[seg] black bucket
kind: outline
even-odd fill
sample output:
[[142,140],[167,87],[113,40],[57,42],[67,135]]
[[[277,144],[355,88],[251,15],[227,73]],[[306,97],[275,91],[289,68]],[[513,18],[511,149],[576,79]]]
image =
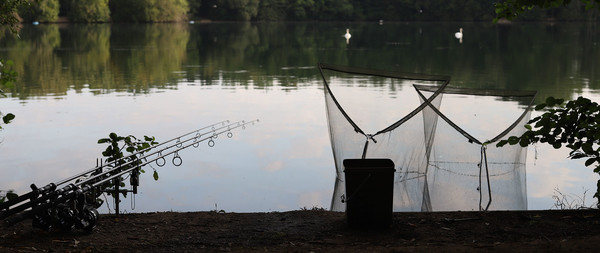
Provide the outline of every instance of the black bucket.
[[390,226],[392,222],[393,204],[394,164],[392,160],[388,159],[345,159],[343,162],[345,175],[346,199],[345,197],[347,221],[351,227],[362,228],[386,228]]

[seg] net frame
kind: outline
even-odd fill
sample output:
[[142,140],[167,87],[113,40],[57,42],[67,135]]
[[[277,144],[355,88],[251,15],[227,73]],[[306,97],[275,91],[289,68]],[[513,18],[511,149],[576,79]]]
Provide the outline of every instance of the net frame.
[[[492,203],[492,191],[490,175],[490,170],[488,160],[488,145],[497,142],[506,136],[518,126],[520,122],[529,121],[529,117],[534,105],[535,99],[538,91],[518,90],[477,89],[469,88],[462,88],[447,86],[442,92],[442,94],[450,94],[472,96],[486,96],[508,98],[506,97],[520,98],[529,100],[522,113],[518,116],[516,120],[501,132],[492,138],[485,141],[479,140],[459,126],[439,110],[439,105],[432,104],[423,93],[423,91],[436,92],[435,88],[430,86],[414,85],[415,89],[420,97],[437,116],[442,119],[459,133],[466,138],[469,143],[480,145],[479,175],[478,174],[479,184],[478,188],[479,192],[479,204],[478,206],[480,211],[487,211]],[[428,170],[431,162],[431,154],[432,145],[427,145],[428,149],[428,165],[425,174],[430,174]],[[484,199],[483,192],[484,187],[487,189],[487,202],[484,208],[482,204]],[[421,211],[432,211],[433,209],[430,203]],[[424,195],[429,195],[429,184],[424,191]],[[482,176],[485,174],[486,185],[482,185]],[[523,147],[513,147],[513,149],[523,149]],[[524,205],[521,209],[526,209],[526,199]],[[523,174],[525,171],[525,167],[523,162]]]
[[[372,158],[388,158],[375,156],[381,147],[375,137],[385,142],[387,138],[396,138],[392,132],[402,125],[404,132],[418,117],[414,118],[420,113],[423,117],[422,122],[434,122],[429,127],[424,123],[421,131],[424,136],[422,143],[424,152],[414,156],[425,161],[425,165],[417,163],[414,167],[402,170],[403,167],[409,167],[414,166],[404,164],[396,168],[394,184],[394,211],[436,211],[429,198],[429,190],[431,186],[435,186],[435,181],[430,182],[427,176],[433,144],[439,118],[454,129],[470,143],[480,146],[479,152],[480,164],[478,175],[479,179],[479,210],[487,210],[490,206],[492,198],[487,157],[487,146],[505,137],[525,119],[529,117],[537,92],[533,91],[501,90],[490,90],[449,87],[450,76],[421,74],[332,65],[320,63],[318,67],[324,82],[324,92],[326,101],[329,132],[336,166],[336,178],[334,192],[331,204],[331,210],[338,211],[343,211],[344,205],[344,176],[342,162],[344,158],[364,158],[368,155]],[[362,76],[369,76],[408,80],[414,80],[413,86],[421,102],[411,111],[399,119],[381,129],[366,133],[361,126],[350,117],[332,90],[328,81],[324,74],[324,70]],[[469,96],[523,97],[530,98],[525,110],[509,126],[492,138],[484,141],[476,138],[452,120],[439,110],[443,94],[458,94]],[[483,196],[482,175],[486,175],[488,194],[488,202],[484,208],[482,204]],[[355,156],[348,157],[346,153],[336,151],[336,145],[344,146],[349,143],[353,145],[350,152]],[[354,136],[352,141],[347,142],[336,140],[336,132]],[[421,85],[417,84],[419,80],[427,81],[442,82],[442,85]],[[339,130],[332,123],[332,118],[336,118],[334,122],[346,124],[346,130]],[[355,135],[362,136],[364,141],[361,145]],[[357,151],[358,147],[362,146],[362,152]],[[525,192],[524,203],[526,210],[526,194]],[[428,97],[422,92],[430,92]],[[523,166],[523,185],[525,168]],[[409,132],[416,133],[410,128]],[[412,123],[403,126],[407,122]],[[338,148],[342,150],[347,147]]]
[[[339,157],[336,151],[336,143],[334,139],[334,127],[331,121],[330,103],[328,101],[329,96],[333,105],[340,113],[356,134],[363,136],[365,140],[362,149],[362,158],[366,158],[369,147],[369,143],[377,143],[375,137],[387,134],[415,116],[422,110],[427,108],[428,103],[421,103],[408,113],[396,121],[374,133],[366,133],[348,114],[339,102],[333,92],[325,75],[324,70],[355,75],[379,77],[412,81],[421,81],[442,83],[436,87],[437,91],[427,99],[430,104],[450,82],[450,76],[402,72],[361,68],[320,63],[318,66],[321,76],[324,82],[324,92],[326,100],[327,112],[327,116],[329,124],[329,131],[332,149],[336,166],[336,180],[334,186],[334,193],[332,197],[331,210],[338,211],[343,211],[345,208],[343,191],[344,187],[343,158]],[[346,158],[360,158],[358,157],[343,157]],[[341,197],[341,204],[338,198]]]

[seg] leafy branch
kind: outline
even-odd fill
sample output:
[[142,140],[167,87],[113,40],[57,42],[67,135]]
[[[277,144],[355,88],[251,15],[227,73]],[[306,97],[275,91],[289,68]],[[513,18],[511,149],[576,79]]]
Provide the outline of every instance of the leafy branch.
[[[571,150],[568,157],[571,159],[585,159],[585,167],[594,166],[594,172],[600,174],[600,106],[595,102],[583,97],[565,103],[564,99],[557,99],[549,96],[545,102],[536,106],[535,110],[547,110],[545,113],[532,119],[524,126],[528,129],[520,137],[512,136],[505,140],[498,142],[497,146],[501,147],[507,144],[514,145],[518,144],[523,147],[536,143],[546,143],[556,149],[563,147],[563,145]],[[600,200],[600,179],[597,183],[597,190],[594,197]]]
[[[106,149],[102,153],[103,156],[107,158],[105,162],[115,162],[113,167],[121,167],[121,170],[117,172],[131,168],[137,167],[142,164],[141,157],[145,151],[149,150],[153,146],[158,144],[155,139],[155,137],[144,136],[143,140],[130,135],[124,137],[120,136],[115,133],[110,133],[108,138],[103,138],[98,140],[98,144],[108,143],[109,144]],[[156,170],[154,170],[154,179],[158,181],[158,174]],[[123,152],[124,150],[131,155],[125,156]],[[142,169],[141,172],[145,172]]]
[[[494,4],[497,16],[494,20],[495,23],[500,19],[505,18],[509,20],[512,20],[522,14],[536,7],[544,9],[564,7],[571,3],[571,0],[506,0]],[[600,0],[578,0],[581,4],[585,5],[586,11],[594,8],[600,8]]]

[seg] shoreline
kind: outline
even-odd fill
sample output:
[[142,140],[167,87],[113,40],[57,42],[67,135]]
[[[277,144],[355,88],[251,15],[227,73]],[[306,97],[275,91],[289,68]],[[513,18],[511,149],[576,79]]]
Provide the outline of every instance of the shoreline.
[[258,251],[291,252],[388,252],[393,251],[430,252],[436,250],[451,252],[493,251],[504,252],[594,251],[600,241],[600,211],[588,210],[495,211],[474,212],[393,213],[392,227],[381,230],[363,230],[348,227],[345,213],[317,210],[304,210],[284,212],[256,213],[194,212],[165,212],[112,215],[101,215],[96,228],[89,234],[79,231],[64,231],[48,232],[32,228],[28,221],[22,222],[11,227],[0,228],[0,251],[117,252],[190,252],[203,251],[250,252]]

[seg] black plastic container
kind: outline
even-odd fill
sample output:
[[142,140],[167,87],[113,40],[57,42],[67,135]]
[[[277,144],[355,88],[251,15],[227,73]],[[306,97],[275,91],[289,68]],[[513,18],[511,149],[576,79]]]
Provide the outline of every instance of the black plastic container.
[[390,226],[392,222],[393,204],[394,164],[392,160],[388,159],[345,159],[343,162],[345,175],[346,199],[346,214],[348,223],[351,227],[362,228],[386,228]]

